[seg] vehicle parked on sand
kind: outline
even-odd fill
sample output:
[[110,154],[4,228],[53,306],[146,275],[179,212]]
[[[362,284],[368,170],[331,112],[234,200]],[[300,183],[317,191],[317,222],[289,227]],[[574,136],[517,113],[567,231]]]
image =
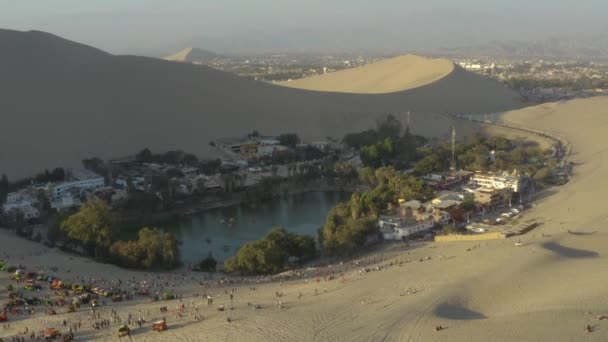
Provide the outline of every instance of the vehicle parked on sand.
[[155,331],[161,332],[167,329],[167,325],[165,320],[159,320],[161,321],[154,322],[152,327],[154,332]]
[[57,329],[52,328],[48,328],[44,330],[44,336],[46,340],[46,341],[50,341],[61,336],[61,335]]
[[126,336],[130,336],[130,329],[127,325],[123,325],[119,328],[118,333],[119,339],[122,337]]

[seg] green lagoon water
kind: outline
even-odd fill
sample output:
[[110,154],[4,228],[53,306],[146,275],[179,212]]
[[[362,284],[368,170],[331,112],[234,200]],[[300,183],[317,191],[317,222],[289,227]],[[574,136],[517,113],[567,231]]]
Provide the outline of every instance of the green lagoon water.
[[316,237],[318,227],[324,224],[327,214],[331,208],[340,202],[348,200],[351,194],[343,192],[309,192],[305,193],[286,195],[271,200],[260,202],[254,207],[244,204],[208,210],[187,218],[182,219],[166,227],[167,231],[173,232],[181,243],[180,249],[182,261],[186,263],[196,263],[211,253],[217,260],[222,261],[234,255],[239,247],[247,242],[261,238],[274,227],[284,227],[290,232],[310,235]]

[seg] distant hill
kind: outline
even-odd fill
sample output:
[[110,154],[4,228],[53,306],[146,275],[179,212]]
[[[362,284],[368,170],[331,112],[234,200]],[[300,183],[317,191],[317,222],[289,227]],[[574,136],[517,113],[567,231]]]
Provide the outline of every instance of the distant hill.
[[[383,94],[354,94],[321,92],[296,89],[246,79],[208,67],[135,56],[114,56],[99,50],[45,33],[0,30],[0,73],[1,77],[0,88],[0,173],[6,173],[11,179],[32,174],[44,168],[79,165],[82,159],[94,156],[103,158],[120,157],[148,147],[156,151],[182,149],[203,156],[212,156],[214,151],[208,144],[210,140],[220,137],[243,135],[255,129],[265,134],[296,132],[305,139],[324,139],[328,136],[341,138],[344,134],[372,127],[377,119],[389,113],[412,112],[412,132],[429,136],[444,136],[453,123],[437,113],[482,113],[503,111],[523,106],[518,95],[497,82],[455,67],[449,74],[437,81],[410,90]],[[459,127],[459,133],[466,133],[466,127]]]
[[454,48],[442,48],[438,53],[468,56],[513,57],[526,58],[561,59],[576,59],[596,61],[604,61],[608,60],[608,39],[604,36],[596,36],[598,37],[571,38],[565,37],[531,41],[494,41],[486,44],[460,47]]
[[402,91],[418,87],[435,82],[450,74],[454,70],[454,65],[451,61],[444,59],[432,59],[411,55],[406,55],[380,61],[355,68],[289,81],[281,82],[277,84],[295,88],[319,91],[370,94],[378,94]]
[[172,55],[165,57],[164,59],[169,61],[190,62],[203,62],[208,61],[214,59],[223,57],[222,55],[209,51],[197,48],[189,47],[178,52]]

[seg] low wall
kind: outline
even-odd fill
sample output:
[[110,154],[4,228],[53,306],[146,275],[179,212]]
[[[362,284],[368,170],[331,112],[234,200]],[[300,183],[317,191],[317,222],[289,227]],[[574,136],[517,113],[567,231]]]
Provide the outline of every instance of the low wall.
[[479,234],[465,235],[449,235],[435,236],[434,241],[437,242],[443,242],[464,241],[474,241],[487,240],[502,239],[506,238],[505,234],[498,232],[490,232],[488,233]]

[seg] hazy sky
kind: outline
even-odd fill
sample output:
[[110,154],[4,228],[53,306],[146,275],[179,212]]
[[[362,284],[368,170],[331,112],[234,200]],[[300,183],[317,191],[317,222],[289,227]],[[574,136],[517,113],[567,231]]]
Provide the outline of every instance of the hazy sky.
[[278,46],[291,35],[296,39],[322,39],[326,32],[341,32],[342,37],[351,32],[370,32],[360,38],[361,47],[377,39],[393,41],[403,35],[400,48],[433,46],[451,44],[456,45],[506,39],[539,39],[564,35],[595,34],[608,31],[608,0],[503,0],[499,1],[485,0],[170,0],[0,0],[0,27],[23,30],[35,29],[46,31],[117,53],[173,48],[193,41],[200,37],[229,39],[254,33],[274,35]]

